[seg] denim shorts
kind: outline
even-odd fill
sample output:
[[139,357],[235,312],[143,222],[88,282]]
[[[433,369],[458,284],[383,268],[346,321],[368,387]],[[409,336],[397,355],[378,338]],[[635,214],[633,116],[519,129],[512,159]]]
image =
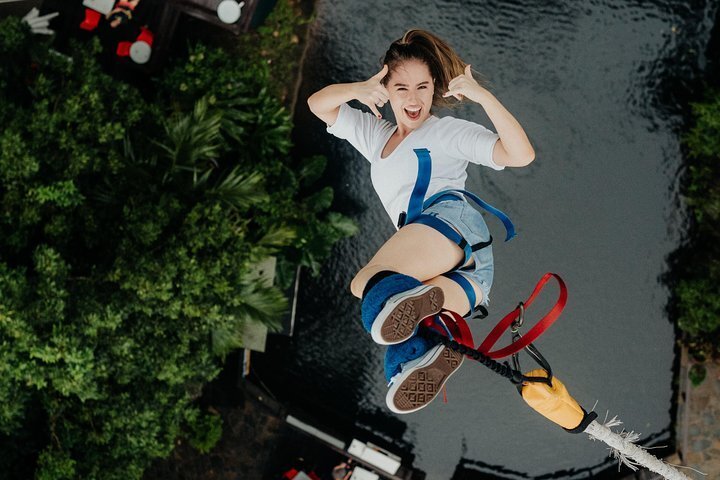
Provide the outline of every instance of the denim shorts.
[[[426,209],[422,213],[437,217],[457,230],[470,245],[488,241],[491,237],[488,228],[481,213],[466,201],[459,200],[446,200],[438,202]],[[483,299],[479,304],[488,306],[489,294],[493,282],[494,264],[492,246],[490,245],[472,253],[474,264],[468,267],[455,269],[455,271],[474,283],[483,293]]]

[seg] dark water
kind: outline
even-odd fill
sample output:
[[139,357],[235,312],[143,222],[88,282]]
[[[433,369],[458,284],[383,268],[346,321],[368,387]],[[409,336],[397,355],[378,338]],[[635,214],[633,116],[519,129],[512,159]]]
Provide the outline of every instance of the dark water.
[[[448,40],[468,63],[488,77],[491,90],[521,122],[536,148],[537,160],[529,167],[498,172],[471,166],[467,188],[509,213],[520,233],[514,241],[494,246],[496,267],[490,318],[473,326],[477,338],[528,294],[545,271],[559,272],[569,285],[570,301],[560,321],[537,343],[581,405],[616,415],[654,444],[672,444],[674,333],[666,311],[670,292],[661,278],[668,273],[668,255],[679,246],[686,221],[678,194],[678,176],[682,159],[677,133],[682,120],[674,89],[705,67],[704,51],[719,2],[581,1],[575,2],[479,1],[393,2],[319,1],[301,91],[301,100],[326,84],[363,80],[378,71],[386,46],[410,27],[426,28]],[[439,399],[417,414],[399,417],[385,410],[382,362],[383,351],[360,329],[359,304],[348,291],[349,281],[394,230],[371,186],[368,163],[348,145],[329,135],[300,102],[296,115],[298,149],[305,153],[325,153],[330,159],[328,178],[336,189],[336,206],[357,220],[362,233],[338,246],[318,279],[303,275],[295,338],[271,342],[270,353],[256,362],[259,376],[290,405],[317,414],[329,427],[344,431],[355,427],[392,444],[432,479],[458,478],[472,470],[491,471],[503,478],[586,478],[608,466],[605,446],[568,434],[528,409],[508,383],[480,366],[467,363],[448,383],[448,404]],[[479,105],[462,107],[455,115],[489,125]],[[496,238],[502,237],[500,224],[488,220]],[[556,295],[551,287],[545,306]]]

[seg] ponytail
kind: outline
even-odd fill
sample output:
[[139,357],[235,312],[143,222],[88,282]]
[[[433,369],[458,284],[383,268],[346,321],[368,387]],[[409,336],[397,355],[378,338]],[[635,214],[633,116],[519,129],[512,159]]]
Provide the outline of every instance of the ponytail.
[[447,90],[450,80],[463,73],[467,64],[461,60],[457,53],[443,40],[430,32],[418,29],[411,29],[406,32],[403,37],[393,42],[386,53],[383,62],[388,65],[389,72],[382,80],[383,85],[386,85],[390,75],[402,62],[409,60],[420,60],[428,66],[435,85],[432,106],[443,107],[456,105],[441,95]]

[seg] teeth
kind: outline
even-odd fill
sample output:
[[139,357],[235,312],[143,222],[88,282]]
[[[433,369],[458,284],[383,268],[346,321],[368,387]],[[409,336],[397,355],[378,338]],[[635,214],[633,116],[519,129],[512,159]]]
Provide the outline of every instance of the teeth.
[[420,111],[421,109],[421,107],[414,108],[407,108],[406,106],[406,110],[411,113],[416,113]]

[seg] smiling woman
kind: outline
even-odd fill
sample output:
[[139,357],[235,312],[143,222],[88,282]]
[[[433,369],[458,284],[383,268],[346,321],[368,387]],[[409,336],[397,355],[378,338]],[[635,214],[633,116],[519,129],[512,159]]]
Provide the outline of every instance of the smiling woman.
[[[398,128],[386,145],[382,156],[383,158],[393,151],[402,139],[419,126],[430,116],[430,111],[433,104],[434,90],[434,83],[428,67],[424,62],[417,60],[408,60],[397,66],[392,72],[392,83],[387,87],[390,104],[398,124]],[[384,80],[387,85],[389,80],[387,75]]]
[[[397,222],[398,230],[355,277],[350,286],[353,294],[362,300],[362,322],[376,343],[391,345],[386,354],[385,373],[392,386],[386,398],[389,409],[397,413],[410,413],[426,406],[438,393],[446,380],[457,370],[463,359],[459,354],[415,335],[420,321],[443,310],[470,314],[481,305],[486,305],[493,278],[492,238],[480,212],[471,207],[463,195],[468,164],[473,163],[500,170],[508,166],[525,166],[534,159],[534,151],[522,127],[497,99],[474,79],[470,68],[445,41],[425,30],[410,30],[392,44],[385,55],[382,69],[366,81],[329,85],[307,99],[311,111],[328,125],[328,132],[351,143],[371,164],[372,183],[393,223]],[[433,108],[450,104],[450,96],[460,101],[467,99],[482,104],[498,133],[475,123],[447,116],[440,118],[433,115]],[[389,102],[394,113],[397,125],[383,119],[377,108]],[[366,113],[346,105],[349,100],[359,100],[374,113]],[[491,207],[504,221],[510,238],[514,235],[511,222],[504,215]]]

